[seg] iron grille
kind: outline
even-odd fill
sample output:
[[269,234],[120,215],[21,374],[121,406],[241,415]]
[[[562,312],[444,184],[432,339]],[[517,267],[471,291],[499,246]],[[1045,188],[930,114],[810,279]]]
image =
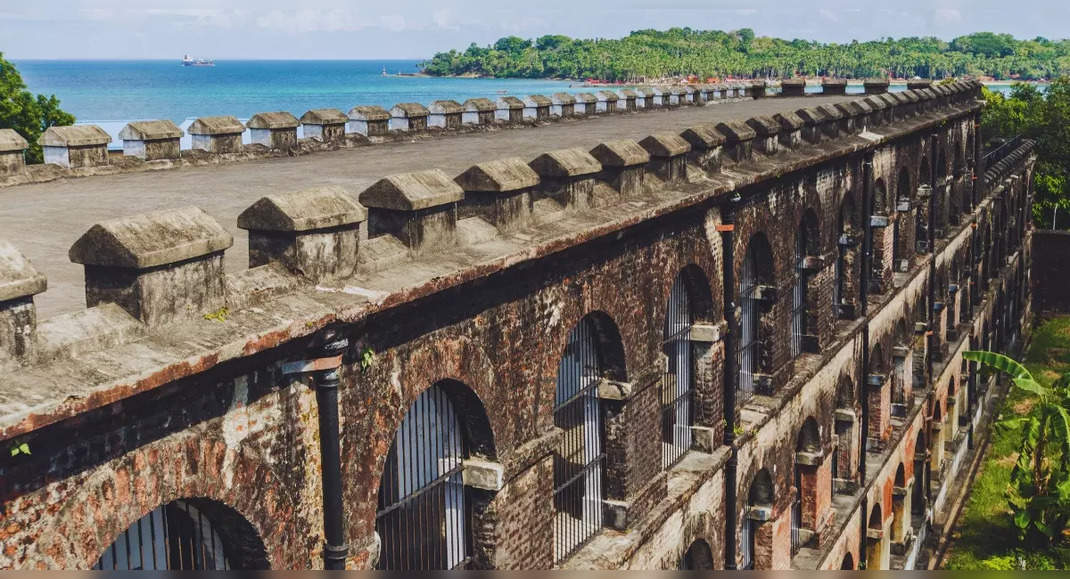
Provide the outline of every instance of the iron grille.
[[742,570],[753,570],[755,567],[754,557],[755,547],[756,523],[752,519],[745,518],[741,530],[742,537],[740,542],[742,554]]
[[758,339],[758,304],[754,296],[757,286],[757,266],[752,252],[748,252],[747,256],[744,261],[740,289],[742,309],[739,346],[738,350],[739,378],[738,390],[742,393],[741,402],[746,400],[755,390],[755,380],[754,375],[757,371]]
[[602,483],[604,462],[602,416],[597,394],[601,368],[597,353],[593,323],[586,317],[569,334],[566,350],[558,368],[554,417],[555,425],[564,432],[554,456],[554,564],[564,561],[603,527]]
[[796,493],[791,506],[791,552],[792,556],[798,553],[801,547],[800,529],[802,525],[801,477],[797,467],[795,468],[795,481]]
[[378,568],[386,570],[454,569],[464,567],[468,559],[468,514],[462,476],[465,449],[458,418],[446,392],[436,384],[419,395],[402,421],[387,457],[380,486],[376,528],[382,543]]
[[668,358],[668,368],[661,385],[662,415],[662,441],[663,467],[668,468],[677,462],[692,445],[693,400],[693,366],[690,334],[692,319],[686,286],[683,277],[678,277],[671,290],[665,324],[665,353]]
[[802,341],[806,326],[806,304],[807,274],[803,266],[806,249],[806,237],[803,225],[797,236],[795,257],[796,265],[796,278],[793,290],[792,315],[792,329],[790,347],[790,353],[793,358],[799,356],[802,351]]
[[123,532],[101,556],[94,566],[94,570],[231,570],[222,538],[212,523],[201,511],[187,501],[179,500],[157,508],[144,516]]

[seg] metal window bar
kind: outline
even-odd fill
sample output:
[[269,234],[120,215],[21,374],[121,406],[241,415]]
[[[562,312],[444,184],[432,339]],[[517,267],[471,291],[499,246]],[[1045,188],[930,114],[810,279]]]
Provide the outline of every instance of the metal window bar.
[[693,402],[694,391],[692,349],[690,334],[692,319],[686,285],[682,276],[677,278],[671,290],[664,330],[665,336],[664,349],[668,359],[668,368],[661,385],[662,417],[662,441],[663,467],[667,468],[678,462],[692,445]]
[[754,521],[746,518],[744,519],[741,531],[742,536],[740,542],[742,558],[741,570],[753,570],[755,566],[754,559],[755,536],[756,526]]
[[206,515],[187,501],[179,500],[157,508],[144,516],[129,527],[108,547],[93,566],[95,570],[231,570],[222,537]]
[[894,360],[893,379],[891,398],[891,402],[897,404],[906,404],[905,389],[906,382],[908,378],[906,370],[906,357],[900,358],[896,357]]
[[802,226],[797,236],[795,257],[796,267],[796,278],[793,290],[792,317],[792,329],[790,347],[790,353],[793,358],[801,354],[803,336],[806,326],[806,297],[807,275],[803,267],[803,261],[806,253],[806,243],[805,226]]
[[801,478],[797,467],[795,473],[795,486],[797,491],[792,503],[791,510],[791,555],[793,556],[798,553],[801,547],[800,530],[802,523]]
[[835,479],[839,477],[839,457],[840,449],[837,445],[831,452],[830,478],[832,479],[830,482],[830,497],[834,500],[836,493],[836,488]]
[[459,419],[448,396],[441,386],[435,385],[419,395],[402,421],[387,457],[380,486],[376,519],[376,528],[382,542],[378,568],[385,570],[443,570],[463,568],[469,560],[468,511],[462,477],[463,460],[466,455]]
[[755,392],[755,380],[754,375],[757,371],[758,343],[758,306],[754,296],[757,284],[757,266],[753,253],[749,252],[744,261],[740,287],[741,317],[740,337],[738,351],[739,377],[738,389],[741,394],[739,402],[743,402]]
[[569,334],[565,353],[559,364],[555,399],[554,422],[564,432],[554,456],[554,564],[560,563],[580,548],[603,527],[603,472],[605,456],[602,449],[604,436],[597,390],[601,375],[601,367],[597,353],[593,323],[585,317]]

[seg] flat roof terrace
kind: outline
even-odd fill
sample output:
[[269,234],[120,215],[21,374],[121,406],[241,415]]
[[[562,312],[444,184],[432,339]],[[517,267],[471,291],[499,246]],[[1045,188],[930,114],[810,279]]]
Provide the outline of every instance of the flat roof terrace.
[[355,196],[383,176],[439,167],[452,177],[475,164],[504,157],[519,157],[529,161],[545,151],[575,147],[588,150],[605,141],[627,138],[638,140],[653,133],[680,132],[696,124],[736,120],[857,99],[859,95],[837,96],[778,97],[623,114],[613,114],[555,122],[536,128],[511,128],[497,131],[462,133],[402,142],[393,142],[287,158],[262,159],[219,165],[85,177],[0,188],[0,238],[13,243],[48,280],[48,291],[34,297],[40,319],[85,308],[83,266],[69,262],[68,249],[94,223],[118,217],[191,205],[199,206],[235,236],[234,246],[225,253],[227,271],[240,271],[248,267],[247,233],[237,228],[237,215],[264,195],[297,191],[319,185],[342,185]]

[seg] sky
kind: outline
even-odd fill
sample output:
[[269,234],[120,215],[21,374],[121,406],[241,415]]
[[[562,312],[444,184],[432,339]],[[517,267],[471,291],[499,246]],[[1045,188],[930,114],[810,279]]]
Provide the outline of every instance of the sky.
[[827,0],[247,0],[0,0],[0,52],[13,59],[48,58],[180,58],[182,54],[220,59],[347,59],[426,58],[441,50],[465,48],[469,43],[488,44],[507,34],[530,38],[546,34],[563,34],[575,37],[621,37],[636,29],[682,27],[729,30],[749,27],[762,36],[841,42],[895,36],[935,36],[946,39],[976,31],[1007,32],[1020,38],[1069,36],[1070,0],[897,0],[891,1]]

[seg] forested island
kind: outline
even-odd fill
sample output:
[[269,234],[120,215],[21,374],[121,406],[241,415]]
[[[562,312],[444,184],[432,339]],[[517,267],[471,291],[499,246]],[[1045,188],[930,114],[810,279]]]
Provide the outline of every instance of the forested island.
[[751,28],[728,32],[673,28],[665,31],[640,30],[620,39],[575,39],[560,35],[549,35],[530,40],[513,36],[502,38],[490,46],[471,45],[464,51],[439,52],[423,66],[427,75],[593,79],[608,81],[635,81],[689,76],[708,77],[783,78],[797,75],[860,78],[878,76],[936,78],[971,76],[999,80],[1043,80],[1070,73],[1070,40],[1049,40],[1041,37],[1022,41],[1009,35],[984,32],[954,38],[950,42],[931,37],[916,37],[837,44],[756,36]]

